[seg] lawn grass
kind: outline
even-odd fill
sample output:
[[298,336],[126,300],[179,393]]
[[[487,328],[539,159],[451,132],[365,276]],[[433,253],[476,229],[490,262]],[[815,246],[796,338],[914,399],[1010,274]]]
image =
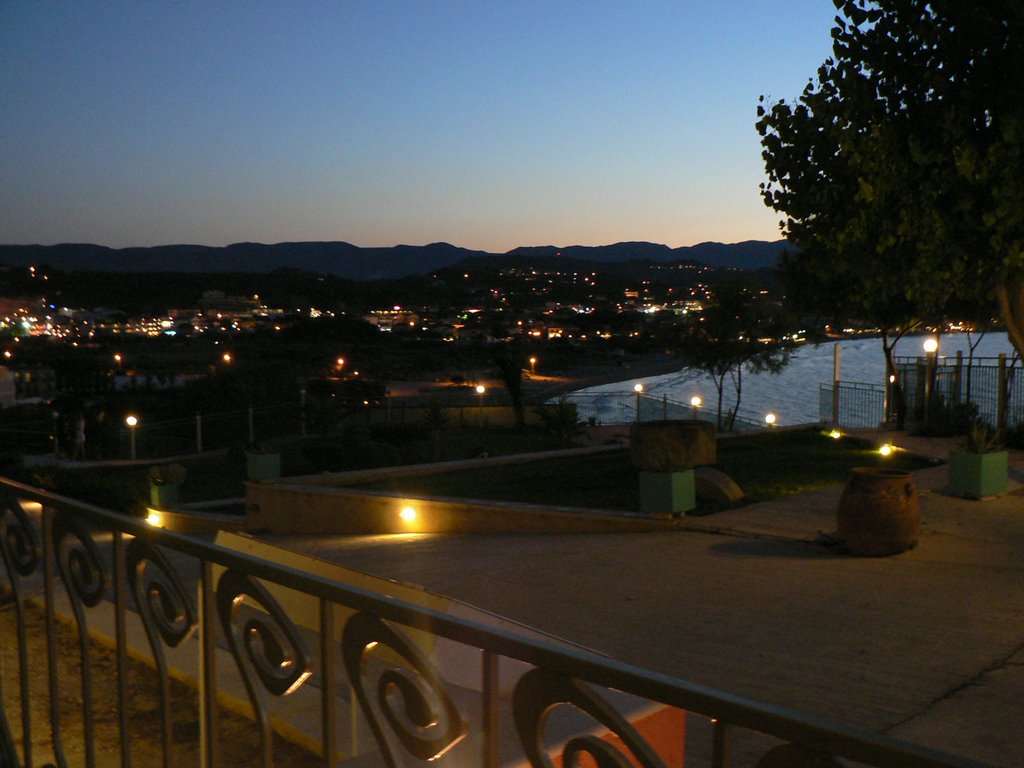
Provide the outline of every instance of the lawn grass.
[[[360,487],[400,494],[514,501],[547,505],[635,511],[639,509],[638,478],[626,450],[439,474],[413,478],[390,479]],[[846,481],[853,466],[883,466],[914,470],[929,465],[930,461],[899,452],[885,459],[873,447],[853,438],[833,439],[816,429],[757,433],[719,439],[717,467],[738,483],[749,501],[761,501]],[[369,466],[426,462],[432,460],[433,446],[421,441],[348,440],[334,437],[281,443],[283,475],[288,476],[364,468]],[[126,513],[141,514],[149,499],[148,466],[104,468],[103,473],[66,468],[37,469],[37,477],[24,479],[58,493]],[[548,450],[561,447],[556,439],[538,430],[466,430],[444,431],[440,447],[441,458],[448,460]],[[245,458],[241,450],[183,460],[188,475],[178,494],[182,503],[241,497],[245,494]],[[702,504],[697,513],[715,510]]]
[[[409,429],[403,425],[394,425],[394,429],[380,429],[371,434],[365,429],[351,429],[324,437],[314,436],[268,443],[268,448],[281,451],[282,475],[290,476],[429,462],[435,459],[449,460],[474,458],[483,454],[493,456],[549,450],[562,447],[557,438],[539,429],[527,429],[521,432],[508,428],[443,430],[436,445],[423,429]],[[128,514],[142,514],[149,501],[149,468],[168,461],[154,459],[148,463],[131,466],[109,466],[98,472],[85,466],[44,466],[33,469],[9,467],[1,473],[62,495]],[[186,480],[179,488],[179,503],[192,503],[241,497],[245,495],[246,460],[240,448],[178,460],[186,469]]]
[[[391,479],[361,486],[365,488],[403,494],[514,501],[539,504],[634,511],[639,510],[638,477],[626,449],[606,453],[439,474],[421,477]],[[913,470],[932,465],[930,460],[900,452],[883,458],[873,445],[848,437],[836,440],[817,430],[767,432],[719,439],[717,468],[733,478],[745,493],[748,502],[761,501],[843,482],[847,479],[851,468],[858,466],[884,466],[898,469]],[[712,507],[700,506],[698,512],[715,511]]]

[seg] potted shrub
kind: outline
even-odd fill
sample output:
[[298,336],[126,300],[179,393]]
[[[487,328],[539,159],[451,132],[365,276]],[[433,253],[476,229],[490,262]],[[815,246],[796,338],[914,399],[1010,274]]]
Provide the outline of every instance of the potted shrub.
[[696,506],[694,467],[716,462],[716,441],[714,427],[710,422],[691,420],[661,420],[635,423],[631,428],[630,456],[632,462],[639,472],[640,512],[654,514],[682,514]]
[[187,471],[185,467],[179,464],[168,464],[151,466],[148,473],[150,484],[150,499],[152,506],[161,509],[167,509],[176,505],[179,499],[179,489],[186,479]]
[[949,463],[948,487],[951,494],[976,499],[1006,493],[1008,484],[1008,452],[1002,448],[998,432],[992,431],[985,422],[975,421],[967,430],[964,449],[951,451]]
[[281,474],[281,456],[279,452],[257,443],[251,443],[246,446],[245,454],[246,458],[246,479],[253,481],[265,481],[279,479]]

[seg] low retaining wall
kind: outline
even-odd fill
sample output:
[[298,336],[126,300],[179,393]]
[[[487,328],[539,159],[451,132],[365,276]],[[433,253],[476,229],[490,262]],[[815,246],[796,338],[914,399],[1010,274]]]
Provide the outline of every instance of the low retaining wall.
[[471,499],[401,496],[357,489],[349,486],[396,476],[408,477],[535,461],[621,449],[616,446],[597,447],[450,462],[291,478],[277,482],[251,482],[247,484],[246,509],[247,530],[284,534],[499,533],[584,533],[665,531],[682,529],[682,522],[669,516],[659,517],[622,512]]
[[503,533],[571,533],[634,532],[682,529],[681,521],[668,517],[653,517],[606,511],[465,499],[408,497],[345,488],[283,484],[251,483],[248,489],[246,508],[247,531],[285,534]]

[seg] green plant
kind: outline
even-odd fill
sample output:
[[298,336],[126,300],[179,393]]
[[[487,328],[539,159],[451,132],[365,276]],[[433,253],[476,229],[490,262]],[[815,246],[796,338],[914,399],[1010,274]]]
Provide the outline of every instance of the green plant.
[[563,398],[553,405],[548,404],[535,407],[534,411],[544,423],[545,430],[555,435],[562,445],[567,445],[575,435],[579,433],[581,428],[576,405]]
[[998,430],[992,430],[988,424],[981,420],[977,420],[969,426],[965,436],[965,449],[972,453],[988,453],[1000,450],[1002,446]]

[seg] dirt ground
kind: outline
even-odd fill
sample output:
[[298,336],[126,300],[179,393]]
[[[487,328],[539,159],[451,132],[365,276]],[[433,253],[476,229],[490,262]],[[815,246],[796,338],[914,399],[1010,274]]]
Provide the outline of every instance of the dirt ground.
[[[161,736],[159,682],[155,669],[139,661],[128,658],[129,724],[132,764],[141,768],[162,767],[163,749]],[[72,625],[57,622],[61,736],[70,766],[85,764],[80,663],[76,630]],[[116,656],[111,648],[92,642],[91,647],[92,700],[94,709],[97,766],[120,766],[121,744],[118,721]],[[55,762],[49,720],[48,671],[43,610],[35,605],[26,606],[31,703],[32,766]],[[197,690],[171,680],[172,743],[171,765],[191,768],[199,764],[199,715]],[[0,615],[0,697],[18,748],[22,746],[22,731],[15,613],[8,604]],[[222,708],[220,712],[220,748],[223,766],[261,766],[257,725]],[[274,742],[274,765],[289,766],[319,766],[318,756],[275,735]]]

